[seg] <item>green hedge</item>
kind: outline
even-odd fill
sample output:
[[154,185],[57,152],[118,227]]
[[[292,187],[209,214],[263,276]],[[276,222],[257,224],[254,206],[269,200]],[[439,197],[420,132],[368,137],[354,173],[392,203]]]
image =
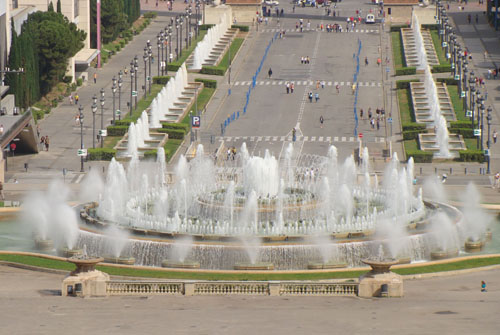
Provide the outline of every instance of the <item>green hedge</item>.
[[431,72],[434,73],[442,73],[451,72],[451,65],[449,64],[444,64],[442,65],[436,65],[432,67]]
[[249,26],[245,25],[232,25],[231,28],[235,28],[238,29],[243,32],[248,32],[249,30]]
[[90,148],[89,147],[88,152],[87,160],[96,161],[94,160],[110,161],[114,156],[115,158],[116,150],[108,148],[94,148],[96,149]]
[[201,70],[200,69],[200,73],[210,75],[218,75],[223,76],[225,73],[225,68],[218,66],[203,66]]
[[129,127],[132,122],[132,120],[128,119],[124,119],[120,120],[115,120],[115,126],[125,126]]
[[483,151],[475,149],[474,150],[468,149],[470,150],[465,150],[459,151],[459,160],[465,162],[477,162],[482,163],[485,161],[485,157]]
[[414,161],[416,163],[432,163],[433,153],[419,150],[406,150],[406,156],[408,160],[412,156]]
[[418,134],[424,133],[428,133],[427,132],[426,128],[425,130],[411,130],[403,131],[402,136],[403,134],[403,140],[417,140],[418,138]]
[[149,19],[158,17],[157,16],[157,12],[153,11],[149,12],[144,13],[144,18],[148,18]]
[[189,128],[189,124],[183,123],[162,123],[162,128],[165,129],[171,129],[182,130],[186,133],[188,132]]
[[185,131],[180,129],[173,129],[163,128],[159,128],[157,131],[161,133],[167,133],[169,137],[169,139],[183,139],[185,135]]
[[412,75],[416,74],[416,67],[404,67],[402,68],[397,68],[395,72],[396,77],[397,76],[406,75]]
[[144,159],[155,160],[157,157],[157,149],[154,149],[144,152]]
[[181,66],[182,64],[175,62],[171,62],[173,63],[168,63],[167,68],[168,71],[172,71],[176,72]]
[[207,30],[212,27],[216,25],[214,24],[201,24],[203,25],[199,25],[199,29],[202,30]]
[[108,126],[107,129],[107,135],[110,136],[124,136],[128,130],[129,127],[125,125],[121,125],[119,126]]
[[463,128],[467,128],[472,129],[472,125],[471,121],[454,121],[450,122],[450,129]]
[[151,79],[153,79],[153,84],[155,84],[166,85],[170,79],[172,77],[168,76],[155,76]]
[[417,79],[413,79],[409,80],[400,80],[396,81],[396,88],[399,89],[409,89],[410,87],[410,83],[413,82],[418,82],[421,80]]
[[469,128],[451,128],[450,131],[452,133],[459,134],[463,136],[465,138],[475,138],[473,129]]
[[200,82],[204,84],[204,87],[213,88],[217,88],[217,82],[216,80],[200,78],[196,78],[195,81],[196,82]]
[[458,81],[453,78],[437,78],[436,81],[439,82],[445,83],[447,85],[458,85]]
[[407,24],[403,25],[391,25],[390,30],[392,32],[398,32],[402,29],[400,28],[409,28],[409,25],[405,25]]
[[424,132],[426,129],[426,125],[424,124],[413,122],[409,123],[406,123],[402,124],[402,127],[403,131],[413,131],[418,130]]
[[439,28],[439,24],[422,24],[421,27],[423,29],[434,30],[438,30]]

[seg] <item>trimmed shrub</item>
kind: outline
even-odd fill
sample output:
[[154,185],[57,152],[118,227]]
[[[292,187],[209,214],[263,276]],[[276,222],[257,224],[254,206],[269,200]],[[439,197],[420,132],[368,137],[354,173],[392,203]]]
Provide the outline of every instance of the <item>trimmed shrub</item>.
[[175,63],[170,63],[167,65],[167,69],[168,71],[172,71],[176,72],[180,67],[183,64],[181,64],[174,62]]
[[446,84],[447,85],[458,85],[458,81],[453,78],[437,78],[436,81],[438,82],[442,82]]
[[170,79],[170,76],[154,76],[153,79],[153,84],[155,84],[166,85]]
[[235,28],[238,29],[243,32],[248,32],[249,30],[249,26],[245,25],[232,25],[231,28]]
[[433,153],[419,150],[406,150],[406,156],[408,160],[412,156],[414,161],[416,163],[432,163]]
[[157,16],[157,12],[153,11],[149,12],[144,13],[144,18],[148,18],[149,19],[158,17]]
[[399,89],[409,89],[410,87],[410,83],[413,82],[419,82],[419,79],[412,79],[410,80],[400,80],[396,81],[396,88]]
[[78,78],[76,82],[77,87],[78,86],[82,86],[83,82],[83,79],[82,78]]
[[116,126],[108,126],[107,128],[107,132],[108,136],[124,136],[128,130],[128,126],[124,125]]
[[122,49],[124,46],[125,48],[126,42],[125,40],[120,40],[119,43]]
[[438,30],[439,28],[439,24],[422,24],[421,27],[423,29],[434,30]]
[[472,129],[472,123],[469,121],[454,121],[450,122],[450,129],[461,128],[467,128]]
[[169,139],[184,139],[185,134],[185,130],[175,129],[160,128],[156,130],[161,133],[167,133],[169,137]]
[[391,25],[390,30],[392,32],[397,32],[401,30],[401,28],[409,28],[409,25],[405,25],[407,24],[403,25]]
[[450,131],[452,133],[459,134],[463,136],[465,138],[475,138],[473,129],[469,128],[451,128]]
[[483,151],[474,149],[474,150],[468,149],[470,150],[465,150],[459,151],[459,160],[465,162],[477,162],[482,163],[485,161],[485,157]]
[[204,87],[211,88],[217,88],[217,82],[216,80],[200,78],[196,78],[195,81],[196,82],[200,82],[204,84]]
[[199,29],[202,30],[207,30],[212,27],[216,25],[214,24],[201,24],[203,25],[199,25]]
[[404,131],[402,132],[403,138],[403,140],[414,140],[418,139],[418,134],[422,133],[426,133],[427,131],[428,130],[423,131],[415,130],[407,130],[409,131]]
[[162,128],[165,129],[170,129],[181,130],[185,132],[183,133],[187,133],[189,129],[189,125],[184,123],[162,123]]
[[154,149],[144,152],[144,159],[151,160],[155,160],[157,156],[157,149]]
[[402,67],[404,68],[400,68],[396,69],[395,75],[397,76],[406,75],[411,75],[416,74],[416,67]]
[[210,75],[219,75],[223,76],[225,73],[225,68],[217,66],[203,66],[200,72],[200,73]]
[[33,108],[30,110],[32,111],[32,115],[35,121],[43,119],[45,112],[44,110],[37,110]]
[[402,126],[403,131],[413,131],[418,130],[422,132],[426,132],[427,129],[425,124],[422,124],[413,122],[411,123],[404,123]]
[[63,78],[63,82],[67,84],[70,84],[72,81],[73,77],[71,76],[64,76]]
[[432,67],[431,72],[434,73],[442,73],[451,72],[451,65],[449,64],[444,64],[442,65],[436,65]]
[[114,156],[115,158],[116,150],[108,148],[98,148],[92,149],[94,148],[89,148],[87,152],[88,152],[87,160],[96,161],[94,160],[110,161]]
[[132,121],[127,119],[124,119],[120,120],[115,120],[115,126],[126,126],[128,127],[132,122]]

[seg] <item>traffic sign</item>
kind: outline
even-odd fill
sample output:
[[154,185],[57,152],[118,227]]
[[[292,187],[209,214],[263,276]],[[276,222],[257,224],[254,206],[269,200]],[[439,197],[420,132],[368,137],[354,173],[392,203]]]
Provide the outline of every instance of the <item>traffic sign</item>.
[[447,47],[447,42],[442,42],[442,47]]
[[474,136],[478,137],[481,136],[481,129],[474,129]]
[[388,67],[386,67],[386,72],[389,73],[390,72],[390,68]]
[[484,151],[484,155],[489,156],[490,154],[490,149],[485,149]]
[[102,129],[100,130],[99,131],[99,135],[102,137],[106,137],[107,135],[107,129]]
[[116,110],[115,113],[116,116],[120,116],[121,115],[121,111],[120,110]]
[[86,157],[87,155],[87,149],[78,149],[77,152],[77,156]]
[[149,82],[151,80],[150,76],[147,76],[147,81]]
[[132,91],[132,96],[135,97],[137,96],[137,91]]
[[392,117],[389,117],[387,120],[388,123],[392,123],[393,121]]
[[358,137],[361,138],[363,138],[363,133],[359,133]]
[[461,92],[461,97],[465,97],[466,96],[466,92],[464,91]]
[[458,80],[460,79],[460,76],[459,75],[455,75],[455,78],[453,79]]
[[201,124],[201,117],[199,116],[192,116],[192,127],[193,129],[197,129],[200,128]]
[[466,113],[466,117],[472,117],[472,111],[470,110],[469,109]]
[[451,54],[449,53],[447,53],[446,56],[447,59],[450,59],[451,58]]

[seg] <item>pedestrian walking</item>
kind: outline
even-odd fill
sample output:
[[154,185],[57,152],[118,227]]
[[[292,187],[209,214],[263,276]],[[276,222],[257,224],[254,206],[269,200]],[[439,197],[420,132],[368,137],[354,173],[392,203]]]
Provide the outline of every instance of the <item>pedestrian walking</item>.
[[269,78],[271,78],[273,73],[271,68],[269,68],[268,74]]
[[49,136],[47,135],[45,138],[45,143],[44,141],[45,145],[46,151],[49,151],[49,142],[50,144],[49,140]]
[[372,115],[371,106],[368,110],[368,118],[371,119],[372,119]]
[[292,139],[294,143],[296,140],[296,130],[294,127],[292,130]]
[[319,121],[320,119],[320,128],[323,128],[324,119],[322,115],[321,114]]
[[[486,283],[485,281],[481,281],[481,292],[486,292]],[[2,195],[2,200],[3,198],[3,193]]]
[[97,81],[97,73],[95,72],[93,76],[94,82],[95,85]]
[[319,98],[319,93],[315,93],[315,102],[318,102]]
[[290,90],[290,84],[288,81],[286,84],[286,93],[289,94]]
[[40,140],[40,145],[42,151],[45,145],[45,136],[42,136]]
[[38,139],[40,136],[40,134],[41,130],[39,125],[38,124],[36,128],[37,134]]
[[319,79],[316,83],[316,89],[319,89],[320,83]]
[[371,119],[370,120],[370,124],[372,129],[375,129],[375,122],[373,118]]
[[352,93],[354,96],[356,89],[356,83],[352,84]]
[[377,118],[376,123],[377,132],[380,128],[380,122],[379,118]]
[[360,119],[363,119],[363,115],[364,113],[363,109],[360,109]]
[[77,105],[79,100],[79,96],[77,93],[75,96],[75,105]]
[[471,21],[471,14],[468,14],[467,19],[467,20],[470,25]]
[[310,103],[312,103],[313,97],[313,93],[311,92],[309,92],[308,96]]
[[3,182],[0,181],[0,196],[2,200],[5,200],[3,189]]
[[488,57],[488,52],[486,49],[484,52],[484,61],[486,61]]
[[495,145],[497,142],[497,135],[498,135],[496,130],[494,130],[493,135],[493,141]]
[[368,59],[369,58],[365,57],[365,66],[368,66],[369,62],[368,63]]
[[323,79],[321,82],[321,87],[323,90],[325,86],[325,82]]
[[340,92],[340,87],[338,83],[336,86],[336,91],[338,95]]
[[70,105],[73,105],[73,95],[71,94],[70,93],[69,100]]

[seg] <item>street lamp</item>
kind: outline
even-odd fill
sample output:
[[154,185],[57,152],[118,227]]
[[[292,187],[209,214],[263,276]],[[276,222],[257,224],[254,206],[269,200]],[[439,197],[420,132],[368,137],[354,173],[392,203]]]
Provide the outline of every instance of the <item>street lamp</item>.
[[480,109],[481,111],[481,120],[480,118],[481,125],[480,130],[481,128],[481,145],[480,147],[482,151],[484,150],[483,143],[484,143],[483,139],[484,121],[484,113],[485,109],[484,100],[482,100]]
[[97,110],[97,98],[95,94],[94,95],[92,99],[93,101],[92,107],[93,121],[93,134],[92,139],[93,147],[95,150],[95,142],[96,138],[95,131],[95,117]]
[[[81,104],[80,104],[78,109],[79,111],[79,119],[81,131],[81,149],[83,153],[84,144],[83,143],[83,121],[84,117],[83,112],[83,108]],[[80,172],[84,172],[84,157],[82,154],[80,158],[81,160],[81,168]]]
[[[134,68],[132,65],[130,72],[131,76],[131,80],[130,97],[130,104],[129,113],[130,117],[132,115],[133,103],[133,89],[134,79],[135,73]],[[137,92],[136,93],[137,95]]]
[[[472,96],[472,92],[474,88],[475,90],[475,80],[473,79],[474,73],[475,72],[471,71],[469,81],[469,102],[468,106],[470,107],[472,104],[473,97]],[[464,106],[465,112],[465,116],[468,110],[467,106]]]
[[491,142],[490,137],[490,129],[492,118],[492,108],[490,105],[487,110],[487,119],[488,131],[487,146],[488,150],[487,161],[487,174],[489,174],[491,173],[490,168],[490,156],[491,154],[489,149],[490,149]]
[[180,29],[180,33],[179,37],[180,45],[179,53],[182,58],[182,26],[184,22],[183,14],[182,16],[181,14],[179,19]]
[[138,68],[139,70],[138,61],[138,57],[139,56],[135,55],[134,60],[135,79],[135,89],[136,93],[135,98],[135,106],[137,109],[138,97],[138,93],[137,95],[138,89]]
[[190,32],[190,21],[189,8],[186,8],[185,21],[186,19],[186,47],[187,49],[190,44],[189,36]]
[[[171,49],[172,45],[172,33],[173,29],[172,25],[169,25],[168,28],[168,39],[169,57],[169,61],[172,62],[173,56]],[[167,65],[166,71],[168,74],[168,63]]]
[[101,129],[100,134],[101,148],[103,148],[103,139],[104,123],[104,119],[103,115],[104,113],[104,109],[105,97],[104,99],[105,93],[104,88],[101,88],[100,92],[101,96],[100,100],[101,106]]
[[149,90],[149,94],[151,94],[151,85],[152,81],[151,72],[151,66],[153,57],[152,46],[149,40],[148,41],[148,55],[149,65],[148,78]]
[[144,100],[146,97],[147,86],[146,81],[147,73],[146,68],[147,70],[148,52],[147,47],[144,47],[144,53],[143,57],[145,70],[144,73]]
[[115,77],[113,77],[112,80],[112,85],[113,103],[113,125],[115,125],[116,108],[115,107],[115,95],[117,87],[117,81]]
[[123,74],[121,69],[119,72],[118,89],[119,94],[118,103],[118,110],[119,112],[118,117],[120,121],[121,119],[121,89],[123,82],[122,78]]
[[162,62],[161,53],[160,55],[160,50],[162,45],[162,41],[160,33],[158,33],[157,38],[157,48],[158,52],[157,69],[157,76],[160,76],[160,66]]
[[[473,123],[474,121],[474,115],[479,115],[480,111],[481,96],[481,92],[478,90],[476,94],[476,98],[475,102],[474,107],[477,106],[477,113],[474,108],[473,115]],[[476,148],[479,149],[479,136],[477,139],[477,143]],[[475,127],[474,123],[473,126],[473,132],[475,128]],[[479,126],[479,121],[478,122],[478,128]],[[479,120],[479,117],[477,117],[478,119]]]
[[175,20],[176,26],[175,24],[176,32],[176,60],[180,59],[179,58],[179,18],[180,17],[176,16]]

